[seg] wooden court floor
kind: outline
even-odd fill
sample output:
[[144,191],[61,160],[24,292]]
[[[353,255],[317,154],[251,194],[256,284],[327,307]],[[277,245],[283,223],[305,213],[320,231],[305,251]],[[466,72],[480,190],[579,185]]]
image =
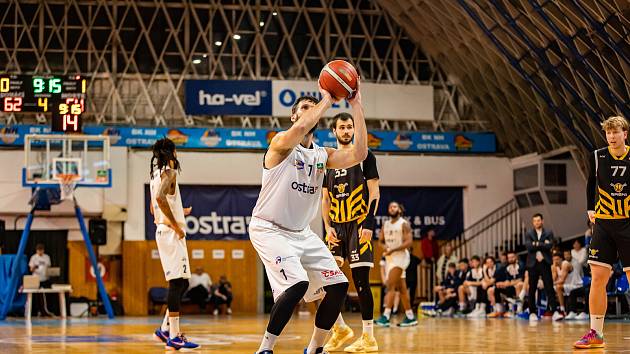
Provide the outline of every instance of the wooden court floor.
[[[608,322],[605,327],[607,350],[573,351],[570,345],[583,334],[588,326],[587,322],[575,322],[555,323],[546,320],[530,325],[528,321],[517,319],[422,319],[417,327],[407,328],[376,328],[375,333],[382,353],[612,353],[630,353],[630,322]],[[74,319],[66,321],[50,319],[34,319],[30,327],[21,319],[12,319],[0,323],[0,353],[163,353],[165,347],[152,339],[152,333],[161,321],[158,317],[125,317],[113,320],[101,319]],[[194,352],[204,353],[253,353],[257,348],[266,324],[266,316],[233,316],[229,317],[187,316],[182,319],[182,328],[188,337],[203,346]],[[300,317],[296,315],[285,330],[274,352],[300,354],[310,339],[313,317]],[[345,319],[355,330],[355,334],[360,334],[360,316],[350,315]]]

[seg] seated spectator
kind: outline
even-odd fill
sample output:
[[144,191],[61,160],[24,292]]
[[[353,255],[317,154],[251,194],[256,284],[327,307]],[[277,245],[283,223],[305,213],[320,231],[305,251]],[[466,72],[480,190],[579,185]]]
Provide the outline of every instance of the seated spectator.
[[460,278],[460,284],[463,284],[466,279],[469,269],[469,261],[467,258],[463,258],[459,260],[457,273],[459,278]]
[[439,299],[438,306],[440,310],[447,313],[447,315],[450,315],[457,304],[457,290],[461,284],[460,280],[461,280],[460,276],[457,270],[457,265],[454,263],[448,263],[447,273],[443,282],[440,286],[436,287],[436,291],[438,295]]
[[187,291],[187,295],[191,300],[191,302],[197,304],[202,312],[206,307],[206,301],[210,292],[212,285],[212,281],[208,273],[205,273],[202,267],[197,267],[195,271],[191,276],[189,282],[189,286]]
[[[554,269],[552,269],[556,293],[560,303],[560,309],[564,314],[566,302],[566,311],[569,314],[564,318],[569,320],[574,319],[587,319],[588,315],[584,311],[578,314],[577,311],[577,299],[586,295],[583,283],[583,273],[579,261],[572,258],[572,251],[564,251],[562,256],[558,253],[554,254]],[[566,296],[568,301],[564,300]]]
[[213,298],[215,306],[213,313],[215,316],[219,314],[219,306],[223,304],[227,304],[227,314],[232,314],[231,304],[233,299],[231,283],[227,279],[225,275],[220,276],[219,284],[215,288],[212,299]]
[[504,251],[502,251],[499,255],[499,262],[497,265],[497,271],[500,271],[508,266],[508,261],[507,256],[508,252]]
[[474,310],[467,315],[470,317],[477,317],[482,313],[485,317],[486,309],[485,310],[486,302],[486,291],[483,290],[482,285],[484,274],[480,258],[476,255],[471,258],[471,267],[467,275],[466,280],[460,288],[458,292],[459,302],[459,308],[462,313],[465,309],[467,300],[475,304]]
[[[502,317],[506,311],[503,304],[502,295],[509,299],[516,301],[517,296],[522,293],[523,288],[524,268],[519,262],[515,252],[511,251],[506,253],[507,261],[508,265],[504,268],[497,270],[496,281],[493,287],[488,288],[488,297],[493,310],[489,317]],[[522,303],[520,303],[520,308],[516,312],[522,312]]]
[[439,258],[436,265],[436,284],[440,285],[443,281],[446,274],[448,263],[457,263],[458,261],[457,257],[453,253],[453,249],[451,244],[447,243],[443,248],[443,254]]
[[582,268],[586,267],[588,258],[587,250],[582,245],[579,239],[576,239],[573,243],[573,248],[570,252],[572,260],[573,260],[578,264],[580,268]]

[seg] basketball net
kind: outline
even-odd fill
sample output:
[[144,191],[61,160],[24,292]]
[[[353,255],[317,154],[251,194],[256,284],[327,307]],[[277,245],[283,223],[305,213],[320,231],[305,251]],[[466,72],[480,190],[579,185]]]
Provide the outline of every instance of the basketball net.
[[60,199],[65,200],[72,199],[73,197],[77,182],[76,178],[77,176],[73,174],[60,174],[58,175],[60,187]]

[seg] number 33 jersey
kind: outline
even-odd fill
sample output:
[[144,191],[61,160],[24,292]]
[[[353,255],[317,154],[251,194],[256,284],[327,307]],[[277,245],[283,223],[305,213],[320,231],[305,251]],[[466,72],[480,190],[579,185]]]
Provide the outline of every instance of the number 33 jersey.
[[595,217],[601,219],[625,219],[630,217],[630,157],[628,153],[630,147],[626,146],[626,152],[621,156],[614,156],[608,148],[599,149],[594,152],[594,170],[596,178],[596,188],[594,198],[589,198],[589,203],[592,199],[594,203]]

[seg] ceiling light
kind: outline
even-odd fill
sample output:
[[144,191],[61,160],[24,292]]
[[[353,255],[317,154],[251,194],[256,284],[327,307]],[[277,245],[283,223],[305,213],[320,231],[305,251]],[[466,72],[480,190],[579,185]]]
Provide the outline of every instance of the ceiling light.
[[233,37],[233,39],[237,40],[241,39],[241,36],[238,34],[234,34]]
[[200,64],[201,62],[201,60],[199,59],[195,59],[191,62],[193,62],[193,64]]
[[207,58],[207,54],[203,54],[203,58]]
[[214,42],[215,46],[221,46],[222,44],[222,42],[220,41],[216,41]]
[[277,16],[278,13],[275,11],[273,11],[272,14],[273,16]]
[[260,21],[259,24],[260,27],[263,27],[265,23],[266,22]]

